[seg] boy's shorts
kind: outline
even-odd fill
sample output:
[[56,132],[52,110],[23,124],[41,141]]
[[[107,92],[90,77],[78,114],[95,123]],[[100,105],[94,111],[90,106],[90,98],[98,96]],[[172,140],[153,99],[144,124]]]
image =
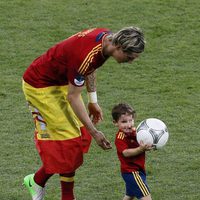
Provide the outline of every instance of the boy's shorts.
[[139,199],[146,196],[150,194],[150,191],[147,185],[146,180],[146,174],[140,171],[134,171],[136,172],[128,173],[122,173],[122,176],[126,184],[126,195],[131,197],[135,197]]
[[52,86],[44,88],[35,88],[23,81],[23,90],[35,123],[35,140],[37,149],[39,153],[45,169],[46,173],[69,173],[74,171],[82,164],[83,160],[83,155],[88,149],[91,141],[91,137],[73,111],[67,99],[68,86]]

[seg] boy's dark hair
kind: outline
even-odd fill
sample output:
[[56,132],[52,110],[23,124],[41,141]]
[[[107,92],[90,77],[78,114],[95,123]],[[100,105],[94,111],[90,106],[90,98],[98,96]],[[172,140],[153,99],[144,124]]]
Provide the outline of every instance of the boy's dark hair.
[[135,117],[135,113],[136,113],[134,109],[129,105],[125,103],[121,103],[119,104],[114,106],[112,110],[112,117],[115,122],[119,122],[118,121],[121,116],[121,115],[125,114],[129,114],[133,116],[133,118]]

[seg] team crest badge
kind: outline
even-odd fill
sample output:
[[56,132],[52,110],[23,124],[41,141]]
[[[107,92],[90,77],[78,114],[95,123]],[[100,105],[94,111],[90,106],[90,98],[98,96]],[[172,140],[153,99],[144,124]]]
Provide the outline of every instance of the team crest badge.
[[76,76],[76,78],[74,80],[75,85],[80,86],[82,86],[83,85],[85,81],[84,76],[80,75]]

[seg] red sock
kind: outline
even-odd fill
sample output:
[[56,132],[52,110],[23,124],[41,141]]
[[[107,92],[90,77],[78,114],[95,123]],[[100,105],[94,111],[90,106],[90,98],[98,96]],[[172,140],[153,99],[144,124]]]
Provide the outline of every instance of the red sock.
[[37,182],[35,183],[41,186],[42,187],[44,187],[46,182],[47,182],[47,180],[54,174],[46,174],[44,167],[43,166],[35,173],[34,177],[34,181]]
[[72,200],[74,199],[74,195],[73,191],[74,187],[74,177],[75,173],[72,173],[68,174],[60,174],[61,192],[62,190],[62,200]]

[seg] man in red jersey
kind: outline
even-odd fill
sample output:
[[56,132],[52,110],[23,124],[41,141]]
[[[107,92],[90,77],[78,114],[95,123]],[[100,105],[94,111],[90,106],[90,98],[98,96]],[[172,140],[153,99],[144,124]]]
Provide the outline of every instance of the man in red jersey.
[[[83,163],[83,153],[88,151],[92,136],[100,147],[105,150],[111,148],[111,144],[105,137],[103,133],[95,128],[94,124],[102,120],[103,116],[102,111],[97,102],[95,72],[109,57],[113,57],[118,63],[127,62],[131,62],[143,52],[145,44],[143,34],[140,29],[133,27],[129,27],[120,30],[116,33],[111,33],[107,28],[95,28],[82,31],[58,43],[32,62],[23,75],[23,90],[34,119],[35,125],[35,143],[43,164],[41,168],[34,174],[30,174],[24,178],[24,183],[30,191],[33,200],[42,200],[44,197],[45,185],[47,181],[52,175],[56,173],[60,174],[62,196],[62,200],[70,200],[74,199],[73,191],[75,170]],[[87,112],[81,97],[81,93],[85,83],[88,92],[89,102],[88,106],[89,114]]]
[[135,112],[132,107],[127,104],[122,104],[122,103],[113,107],[112,112],[113,121],[115,125],[118,129],[116,136],[115,143],[118,157],[120,161],[121,170],[121,174],[125,182],[126,188],[126,194],[122,200],[131,200],[135,198],[143,200],[151,200],[150,192],[146,181],[145,164],[145,152],[153,149],[152,145],[144,145],[143,143],[139,144],[136,139],[136,130],[134,127]]

